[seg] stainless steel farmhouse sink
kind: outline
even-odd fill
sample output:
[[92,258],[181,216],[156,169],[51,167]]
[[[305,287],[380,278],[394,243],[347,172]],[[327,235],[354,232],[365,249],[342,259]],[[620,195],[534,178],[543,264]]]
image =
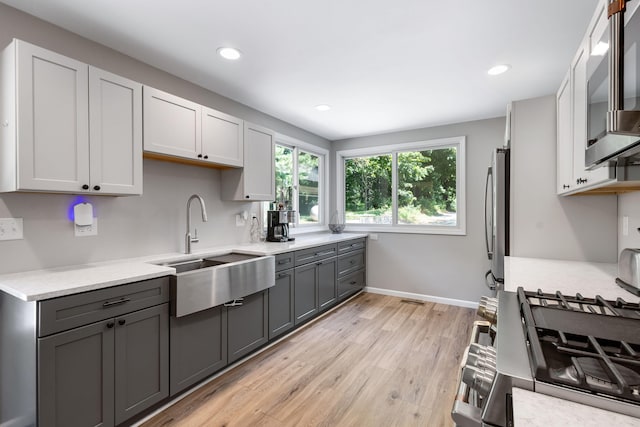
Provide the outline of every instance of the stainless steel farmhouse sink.
[[266,289],[275,285],[275,258],[271,256],[261,256],[241,254],[233,252],[228,254],[203,258],[194,258],[173,262],[158,263],[161,265],[175,268],[176,272],[171,278],[172,312],[177,317],[183,316],[245,297],[256,292]]

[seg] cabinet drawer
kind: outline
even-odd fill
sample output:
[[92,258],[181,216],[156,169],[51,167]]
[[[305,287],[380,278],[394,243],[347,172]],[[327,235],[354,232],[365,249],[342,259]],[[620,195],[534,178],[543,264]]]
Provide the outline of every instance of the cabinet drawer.
[[276,272],[295,267],[294,266],[294,252],[290,252],[286,253],[275,255],[275,270]]
[[169,301],[169,276],[149,280],[67,296],[43,301],[39,303],[38,325],[39,329],[38,336],[41,337],[91,323],[156,305]]
[[295,266],[298,266],[314,262],[331,257],[336,256],[337,252],[337,247],[336,243],[331,245],[320,246],[298,251],[295,252]]
[[341,277],[354,271],[361,269],[365,266],[365,254],[364,250],[354,252],[338,257],[338,277]]
[[364,269],[350,274],[338,280],[338,297],[339,301],[342,300],[364,288],[366,284],[366,274]]
[[338,254],[342,254],[350,252],[356,250],[364,249],[366,245],[365,237],[359,239],[351,240],[338,243]]

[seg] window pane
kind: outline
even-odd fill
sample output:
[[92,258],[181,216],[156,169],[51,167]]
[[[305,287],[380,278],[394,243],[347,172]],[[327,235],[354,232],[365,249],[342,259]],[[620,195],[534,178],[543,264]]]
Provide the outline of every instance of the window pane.
[[457,226],[456,199],[456,148],[442,148],[430,150],[405,152],[398,153],[398,224],[436,225],[441,226]]
[[392,224],[392,155],[385,155],[345,159],[345,222],[350,223],[357,223]]
[[298,196],[299,224],[314,223],[318,223],[320,219],[319,216],[321,211],[319,205],[319,165],[320,161],[318,156],[308,153],[300,151],[298,157],[298,187],[299,191]]
[[291,205],[293,194],[293,178],[294,174],[293,167],[293,149],[285,146],[276,145],[275,150],[275,166],[276,202],[282,202],[286,204],[292,209]]

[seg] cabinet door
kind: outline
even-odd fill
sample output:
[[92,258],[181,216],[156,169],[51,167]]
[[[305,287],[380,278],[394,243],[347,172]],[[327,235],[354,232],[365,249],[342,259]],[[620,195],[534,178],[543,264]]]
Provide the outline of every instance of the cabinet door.
[[215,110],[206,107],[202,107],[202,154],[204,160],[214,163],[231,166],[243,167],[243,121],[237,118]]
[[567,75],[563,81],[557,93],[557,173],[556,181],[557,194],[562,194],[569,191],[574,187],[573,174],[573,146],[572,131],[571,108],[571,89],[569,75]]
[[293,269],[276,273],[276,279],[275,286],[268,289],[269,297],[269,339],[272,339],[292,329],[295,323],[294,308],[294,274]]
[[124,78],[93,67],[89,67],[90,172],[91,176],[89,185],[91,190],[111,194],[142,194],[142,85]]
[[227,322],[226,311],[222,305],[182,317],[170,317],[170,392],[172,396],[201,380],[206,378],[227,365]]
[[118,425],[143,410],[169,396],[169,366],[168,359],[169,353],[168,304],[161,305],[142,310],[116,318],[115,335],[115,420]]
[[114,321],[110,319],[43,338],[38,340],[38,425],[42,427],[53,426],[83,427],[88,426],[114,426]]
[[150,87],[145,86],[143,90],[143,97],[144,151],[191,159],[198,159],[201,154],[201,106],[193,102]]
[[250,353],[268,341],[268,292],[265,290],[245,297],[241,305],[227,308],[228,336],[228,362],[230,363]]
[[588,58],[588,52],[584,43],[572,64],[571,68],[572,100],[573,122],[573,160],[574,170],[573,174],[574,182],[579,186],[584,185],[586,179],[588,183],[587,173],[585,169],[586,134],[587,124],[587,102],[586,91],[587,87],[586,74],[586,62]]
[[295,274],[294,285],[295,289],[294,296],[295,324],[299,324],[312,317],[318,312],[317,282],[316,279],[317,266],[314,264],[307,265],[295,268]]
[[61,191],[78,192],[89,182],[88,101],[88,65],[21,41],[16,41],[17,66],[18,152],[18,190]]
[[336,284],[337,272],[337,258],[333,258],[318,263],[317,267],[318,281],[318,292],[319,310],[322,311],[334,305],[337,301],[337,288]]
[[245,124],[244,159],[244,185],[245,199],[271,201],[275,199],[275,167],[274,163],[275,149],[274,133],[268,129],[249,124]]

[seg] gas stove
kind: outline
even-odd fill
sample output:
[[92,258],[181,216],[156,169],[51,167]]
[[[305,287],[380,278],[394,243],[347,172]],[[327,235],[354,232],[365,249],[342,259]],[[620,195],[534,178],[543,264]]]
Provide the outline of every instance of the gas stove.
[[[475,322],[474,335],[461,369],[459,392],[452,411],[452,417],[458,426],[512,426],[511,389],[516,387],[640,418],[640,304],[628,302],[620,298],[614,301],[606,300],[600,297],[586,298],[579,294],[571,296],[558,293],[531,292],[520,288],[515,292],[498,292],[498,298],[483,298],[477,313],[490,322]],[[481,340],[490,341],[490,345],[478,345]]]
[[545,384],[562,387],[585,395],[574,399],[630,415],[640,416],[640,375],[640,305],[622,300],[608,301],[599,297],[585,298],[579,294],[572,296],[566,296],[560,293],[527,292],[520,288],[518,293],[526,339],[529,345],[529,353],[536,391],[549,392]]

